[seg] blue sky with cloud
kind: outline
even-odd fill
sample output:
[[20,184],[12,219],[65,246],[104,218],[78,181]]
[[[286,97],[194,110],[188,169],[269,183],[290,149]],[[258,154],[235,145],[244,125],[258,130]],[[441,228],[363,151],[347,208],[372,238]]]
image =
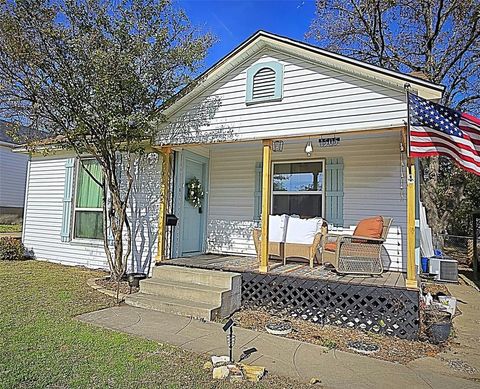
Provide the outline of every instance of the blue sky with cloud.
[[305,40],[305,35],[314,16],[315,8],[315,0],[281,0],[277,1],[263,0],[177,0],[177,4],[186,11],[193,24],[213,33],[219,41],[211,48],[204,66],[209,67],[258,30],[264,30],[299,40]]

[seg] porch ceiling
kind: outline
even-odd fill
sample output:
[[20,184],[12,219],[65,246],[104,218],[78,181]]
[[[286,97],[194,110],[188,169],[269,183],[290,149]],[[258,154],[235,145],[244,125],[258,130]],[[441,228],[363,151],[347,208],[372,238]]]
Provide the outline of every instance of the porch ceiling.
[[[342,142],[369,139],[381,138],[394,136],[396,134],[400,135],[404,128],[402,127],[393,127],[391,128],[383,128],[374,130],[348,131],[343,132],[321,133],[305,135],[293,135],[273,137],[272,140],[280,140],[289,145],[300,145],[309,140],[315,141],[321,138],[327,138],[335,136],[340,137]],[[257,146],[260,150],[262,146],[262,139],[253,139],[251,140],[246,140],[226,142],[198,144],[185,144],[174,146],[171,149],[178,151],[184,149],[193,151],[202,149],[207,150],[222,148],[228,149],[231,148],[247,148],[253,146]]]

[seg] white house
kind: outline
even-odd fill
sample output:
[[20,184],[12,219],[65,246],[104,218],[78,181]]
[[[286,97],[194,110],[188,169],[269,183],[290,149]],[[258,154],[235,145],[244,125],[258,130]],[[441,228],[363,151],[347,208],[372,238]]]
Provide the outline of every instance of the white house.
[[[441,98],[443,87],[415,77],[388,70],[323,50],[307,44],[265,32],[258,32],[209,69],[163,109],[168,119],[146,163],[140,164],[135,198],[131,210],[135,228],[134,254],[132,260],[136,267],[157,257],[157,226],[160,219],[162,257],[172,258],[212,253],[250,256],[255,254],[251,230],[260,223],[262,208],[262,181],[265,176],[265,161],[271,161],[272,180],[266,188],[273,188],[269,198],[271,206],[266,213],[324,217],[333,232],[351,231],[360,219],[378,214],[394,220],[385,243],[384,263],[389,271],[405,272],[407,267],[407,222],[405,132],[407,117],[405,85],[424,98],[434,100]],[[98,232],[99,222],[98,195],[88,185],[72,154],[63,152],[51,156],[33,155],[29,164],[23,239],[26,246],[34,249],[37,258],[69,264],[105,268],[107,264]],[[185,186],[195,177],[206,192],[199,209],[186,200]],[[158,218],[161,188],[168,211],[179,217],[178,224],[166,233],[162,215]],[[164,165],[172,168],[162,172],[162,153],[170,158]],[[162,175],[170,184],[160,188]]]
[[20,220],[23,212],[27,170],[28,156],[23,154],[15,153],[11,150],[18,146],[18,142],[13,139],[9,134],[8,128],[5,123],[0,121],[0,221],[8,215],[8,221],[12,221],[17,218]]

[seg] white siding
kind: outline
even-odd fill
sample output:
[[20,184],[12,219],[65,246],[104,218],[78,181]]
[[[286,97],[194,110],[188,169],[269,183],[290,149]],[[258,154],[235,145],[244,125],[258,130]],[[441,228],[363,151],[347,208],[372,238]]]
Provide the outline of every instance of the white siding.
[[[92,268],[108,268],[102,241],[73,239],[69,242],[61,242],[62,213],[65,178],[65,163],[68,157],[37,157],[32,159],[30,166],[29,181],[27,187],[27,200],[24,218],[24,245],[33,250],[38,259],[61,263],[67,265],[80,265]],[[156,249],[158,210],[158,179],[160,170],[158,159],[155,155],[147,164],[137,171],[141,179],[137,180],[133,189],[131,205],[129,209],[132,223],[132,232],[135,237],[135,247],[132,254],[132,258],[129,262],[129,268],[133,265],[135,270],[143,270],[143,266],[154,258]]]
[[[249,60],[209,88],[200,96],[180,109],[170,118],[171,124],[168,129],[173,137],[172,142],[182,143],[232,139],[240,140],[299,135],[403,126],[406,115],[405,92],[351,75],[272,51],[267,51]],[[284,65],[284,81],[283,100],[274,102],[261,102],[249,105],[245,104],[246,78],[246,69],[255,62],[278,60]]]
[[158,216],[160,201],[160,191],[161,167],[162,161],[158,154],[154,153],[148,153],[141,157],[140,163],[137,163],[135,171],[135,179],[131,195],[128,209],[132,231],[133,240],[132,253],[132,261],[129,267],[132,271],[145,273],[155,260],[157,249],[158,225]]
[[8,207],[23,208],[24,202],[28,155],[13,153],[11,147],[1,146],[0,144],[0,207]]
[[24,220],[24,244],[29,248],[33,249],[37,258],[69,265],[81,265],[92,268],[108,268],[102,243],[77,241],[73,242],[61,242],[60,235],[62,223],[62,216],[65,174],[65,166],[66,158],[33,158],[30,164],[29,181],[27,189],[27,201]]
[[[351,233],[357,222],[363,218],[376,215],[393,217],[394,221],[385,246],[388,253],[385,257],[385,263],[389,265],[391,270],[404,270],[406,261],[402,248],[406,243],[406,202],[402,194],[399,142],[401,137],[398,131],[387,133],[359,136],[341,136],[340,146],[321,149],[312,137],[314,152],[310,158],[343,157],[344,165],[344,221],[346,228],[337,232]],[[245,254],[254,254],[252,234],[254,207],[254,193],[255,163],[261,161],[261,143],[256,143],[212,146],[210,154],[210,180],[208,222],[208,234],[207,238],[209,251]],[[273,160],[307,160],[304,150],[305,141],[286,141],[283,153],[273,153]]]

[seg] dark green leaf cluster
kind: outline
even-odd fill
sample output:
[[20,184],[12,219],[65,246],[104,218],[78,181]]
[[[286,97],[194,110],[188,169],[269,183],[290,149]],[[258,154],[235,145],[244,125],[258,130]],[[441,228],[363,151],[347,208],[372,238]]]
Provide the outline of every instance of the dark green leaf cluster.
[[203,35],[191,26],[185,14],[173,7],[169,1],[153,0],[109,2],[94,0],[55,2],[36,0],[21,0],[16,2],[4,1],[0,2],[0,116],[42,129],[68,147],[95,155],[110,155],[118,150],[132,151],[143,148],[154,136],[162,119],[160,106],[190,80],[200,66],[213,38],[209,35]]

